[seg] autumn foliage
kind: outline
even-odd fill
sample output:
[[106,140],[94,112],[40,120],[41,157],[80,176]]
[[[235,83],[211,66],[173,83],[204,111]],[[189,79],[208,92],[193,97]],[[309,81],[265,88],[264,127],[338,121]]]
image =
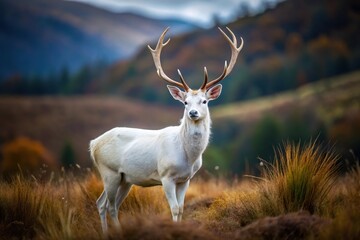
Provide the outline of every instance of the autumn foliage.
[[2,157],[0,164],[0,173],[4,176],[10,176],[16,173],[22,172],[24,174],[28,173],[32,174],[38,171],[42,167],[50,168],[51,169],[57,165],[48,150],[39,142],[25,137],[19,137],[3,145],[1,149]]

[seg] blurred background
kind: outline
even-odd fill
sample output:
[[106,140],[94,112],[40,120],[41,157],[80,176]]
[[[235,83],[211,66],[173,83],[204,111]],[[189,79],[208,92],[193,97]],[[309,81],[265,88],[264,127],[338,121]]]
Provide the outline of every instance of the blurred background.
[[156,0],[81,0],[75,1],[53,0],[32,0],[24,1],[0,0],[0,174],[6,177],[21,170],[25,173],[40,174],[48,169],[54,170],[93,167],[88,152],[88,144],[91,139],[116,126],[124,126],[155,129],[178,124],[183,112],[181,104],[173,100],[166,88],[166,84],[156,74],[154,64],[146,45],[154,46],[161,32],[169,25],[171,40],[162,53],[163,68],[170,77],[177,79],[176,69],[180,69],[191,88],[198,88],[203,80],[203,67],[207,66],[211,79],[221,74],[224,62],[230,58],[230,48],[216,27],[228,26],[236,35],[244,39],[244,47],[232,72],[222,83],[224,88],[221,97],[216,101],[210,103],[213,125],[211,142],[204,156],[204,170],[213,174],[237,175],[258,173],[260,158],[271,162],[274,156],[273,150],[286,141],[305,142],[312,139],[332,145],[341,156],[342,167],[346,168],[357,162],[360,154],[360,2],[355,0],[214,0],[176,0],[170,1]]

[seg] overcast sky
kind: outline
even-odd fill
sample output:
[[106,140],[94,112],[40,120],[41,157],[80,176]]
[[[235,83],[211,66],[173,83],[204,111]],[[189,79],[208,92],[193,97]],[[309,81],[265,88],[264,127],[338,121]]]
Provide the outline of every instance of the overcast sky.
[[154,18],[174,18],[187,20],[203,27],[210,27],[215,16],[225,22],[231,21],[239,12],[242,5],[246,4],[253,13],[256,13],[263,10],[263,3],[266,2],[272,5],[281,0],[73,0],[71,1],[85,2],[116,12],[126,12],[141,13],[146,16]]

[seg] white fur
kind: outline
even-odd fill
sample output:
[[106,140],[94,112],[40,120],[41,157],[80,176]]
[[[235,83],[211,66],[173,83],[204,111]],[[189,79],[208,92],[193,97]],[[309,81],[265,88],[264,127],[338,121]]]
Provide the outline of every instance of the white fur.
[[[179,126],[172,126],[157,130],[149,130],[119,127],[110,130],[90,142],[90,150],[92,158],[101,175],[105,189],[97,201],[103,231],[107,232],[106,212],[109,211],[115,226],[120,227],[118,219],[118,209],[130,190],[132,184],[147,187],[162,184],[171,210],[173,221],[180,221],[182,217],[185,196],[190,180],[202,165],[202,155],[208,144],[209,139],[211,122],[207,102],[217,98],[221,92],[221,85],[219,84],[204,92],[200,90],[184,92],[176,87],[168,86],[170,92],[175,99],[184,103],[185,108],[183,117]],[[190,111],[197,111],[197,116],[191,116]]]

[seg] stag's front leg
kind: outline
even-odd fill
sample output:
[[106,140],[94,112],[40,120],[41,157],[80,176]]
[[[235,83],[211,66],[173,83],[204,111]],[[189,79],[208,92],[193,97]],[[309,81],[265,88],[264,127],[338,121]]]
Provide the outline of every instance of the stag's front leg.
[[177,201],[179,205],[179,210],[178,221],[181,221],[182,219],[183,211],[184,207],[184,203],[186,192],[189,186],[190,181],[189,180],[183,183],[178,183],[176,187],[176,193]]
[[179,211],[179,206],[176,195],[176,184],[172,179],[164,178],[162,181],[163,188],[172,214],[173,221],[178,221]]

